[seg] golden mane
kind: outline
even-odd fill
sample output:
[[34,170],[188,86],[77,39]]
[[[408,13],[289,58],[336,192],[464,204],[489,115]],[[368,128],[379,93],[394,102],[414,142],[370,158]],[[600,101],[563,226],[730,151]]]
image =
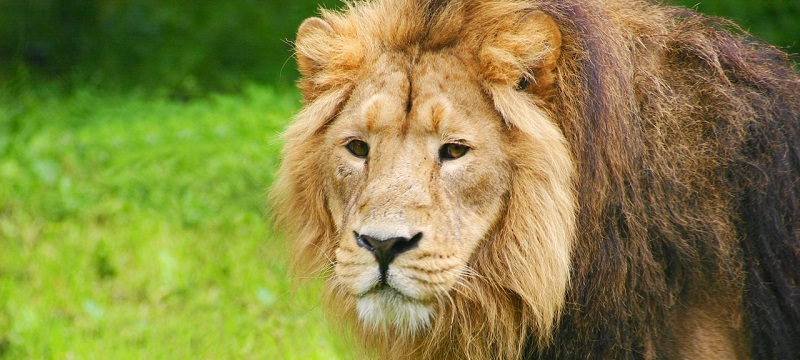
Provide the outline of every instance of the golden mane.
[[[297,55],[305,106],[287,132],[283,163],[273,191],[277,220],[295,240],[296,265],[303,272],[329,273],[334,260],[338,234],[325,195],[324,156],[310,156],[323,146],[321,134],[341,110],[364,75],[363,66],[377,61],[384,53],[431,52],[456,48],[479,73],[479,84],[507,125],[520,131],[507,148],[514,171],[507,207],[498,224],[468,260],[473,273],[456,286],[429,329],[412,334],[394,331],[377,332],[354,326],[364,346],[385,358],[654,358],[709,354],[689,338],[699,333],[723,335],[737,354],[760,359],[800,357],[800,202],[800,82],[785,54],[750,37],[728,22],[683,9],[639,1],[379,0],[348,3],[343,11],[322,11],[322,19],[308,19],[298,34]],[[355,300],[337,286],[329,286],[327,296],[336,318],[354,319]],[[518,83],[530,83],[528,98],[513,90]]]

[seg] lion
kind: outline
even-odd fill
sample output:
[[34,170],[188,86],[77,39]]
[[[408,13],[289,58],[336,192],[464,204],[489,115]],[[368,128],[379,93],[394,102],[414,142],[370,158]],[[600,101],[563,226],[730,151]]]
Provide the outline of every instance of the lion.
[[323,276],[329,315],[352,330],[365,355],[394,359],[552,359],[591,358],[796,359],[800,357],[800,81],[787,55],[747,34],[730,22],[685,9],[636,0],[375,0],[348,2],[343,10],[327,10],[300,25],[295,44],[304,106],[285,133],[283,159],[273,191],[277,222],[293,240],[297,274]]

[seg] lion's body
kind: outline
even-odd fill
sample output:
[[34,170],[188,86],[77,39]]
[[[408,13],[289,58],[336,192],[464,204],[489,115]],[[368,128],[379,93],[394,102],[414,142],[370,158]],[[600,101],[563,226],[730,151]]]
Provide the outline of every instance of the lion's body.
[[[512,1],[380,0],[354,4],[344,13],[327,13],[304,24],[298,36],[298,60],[303,78],[300,83],[307,105],[287,134],[287,148],[276,191],[279,216],[296,238],[298,264],[313,271],[328,271],[328,296],[335,314],[351,321],[366,347],[388,358],[735,358],[800,359],[800,83],[784,53],[738,32],[732,25],[685,10],[632,1]],[[404,247],[381,265],[376,239],[400,240]],[[468,148],[452,157],[452,144]],[[369,146],[368,156],[353,146]]]

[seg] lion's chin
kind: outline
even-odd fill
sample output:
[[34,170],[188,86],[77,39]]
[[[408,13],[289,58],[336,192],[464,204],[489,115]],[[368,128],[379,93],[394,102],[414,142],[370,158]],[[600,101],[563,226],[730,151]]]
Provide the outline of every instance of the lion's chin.
[[406,296],[390,288],[386,288],[378,291],[370,292],[362,296],[357,300],[356,307],[359,318],[366,330],[386,332],[391,330],[398,331],[406,335],[413,335],[427,327],[430,323],[434,310],[432,304],[425,303]]

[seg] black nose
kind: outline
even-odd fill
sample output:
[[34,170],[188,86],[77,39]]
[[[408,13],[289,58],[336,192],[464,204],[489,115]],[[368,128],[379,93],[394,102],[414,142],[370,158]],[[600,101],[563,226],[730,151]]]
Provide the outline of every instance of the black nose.
[[378,262],[381,275],[381,279],[385,282],[385,277],[389,264],[400,254],[416,247],[419,241],[422,237],[422,233],[418,233],[411,238],[401,237],[396,237],[385,239],[381,239],[366,235],[360,235],[354,232],[355,239],[358,245],[372,252]]

